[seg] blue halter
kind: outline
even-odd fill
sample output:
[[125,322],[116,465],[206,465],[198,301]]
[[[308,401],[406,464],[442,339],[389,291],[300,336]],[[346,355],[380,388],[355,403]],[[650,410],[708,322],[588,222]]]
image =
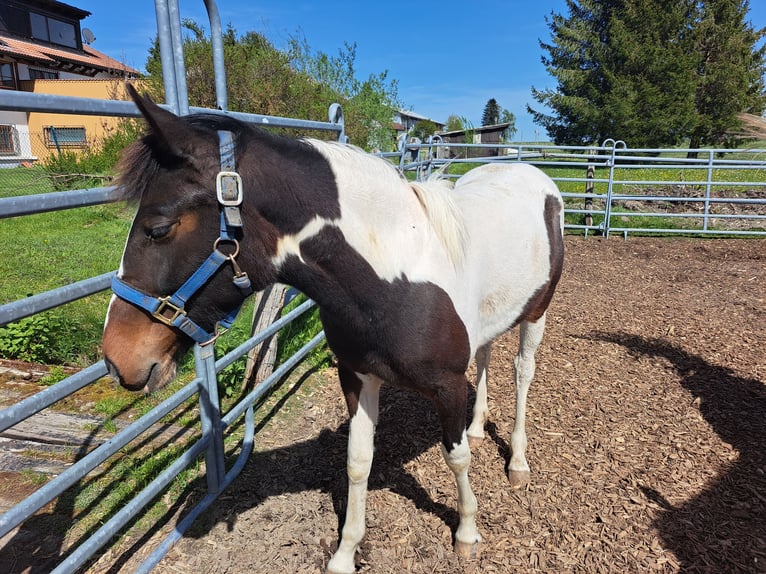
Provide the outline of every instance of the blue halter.
[[[235,259],[239,252],[239,244],[235,237],[237,230],[242,228],[240,208],[243,198],[242,179],[236,171],[235,148],[232,132],[226,131],[218,131],[219,140],[221,170],[216,176],[216,192],[221,211],[220,235],[214,243],[212,252],[194,273],[170,296],[158,297],[144,293],[115,276],[112,281],[112,289],[115,295],[149,313],[152,317],[169,326],[177,328],[200,344],[206,344],[214,341],[218,335],[218,326],[228,330],[238,314],[241,304],[219,321],[214,333],[209,333],[189,318],[184,307],[187,301],[208,282],[227,261],[231,263],[234,270],[233,282],[242,292],[245,298],[253,292],[248,275],[240,269]],[[234,253],[227,255],[218,249],[220,243],[234,244]]]

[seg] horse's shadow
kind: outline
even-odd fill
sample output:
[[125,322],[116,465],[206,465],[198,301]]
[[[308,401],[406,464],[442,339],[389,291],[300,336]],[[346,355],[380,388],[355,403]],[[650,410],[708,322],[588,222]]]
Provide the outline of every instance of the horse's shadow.
[[633,355],[663,358],[668,361],[681,377],[681,384],[694,396],[703,417],[722,440],[732,445],[739,453],[738,459],[701,493],[675,507],[659,492],[648,486],[642,487],[646,496],[663,508],[662,515],[654,521],[666,547],[673,550],[680,561],[682,572],[766,572],[766,386],[763,381],[737,376],[731,369],[711,364],[699,356],[687,352],[662,339],[650,339],[628,334],[597,334],[594,338],[623,346]]

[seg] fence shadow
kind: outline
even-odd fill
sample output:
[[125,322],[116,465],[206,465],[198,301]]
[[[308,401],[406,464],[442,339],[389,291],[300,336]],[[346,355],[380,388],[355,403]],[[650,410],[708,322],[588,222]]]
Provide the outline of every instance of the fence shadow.
[[683,386],[699,401],[701,414],[722,440],[732,445],[740,456],[700,494],[675,507],[653,488],[643,487],[645,495],[664,509],[655,523],[666,548],[672,549],[680,561],[683,573],[766,572],[766,385],[763,381],[741,377],[728,368],[711,364],[699,356],[690,353],[665,340],[648,338],[633,335],[600,333],[593,335],[595,339],[620,345],[636,356],[658,357],[667,360],[679,374]]
[[[226,523],[229,530],[233,529],[238,516],[249,509],[256,507],[270,497],[312,490],[330,494],[334,511],[338,518],[337,538],[330,543],[336,543],[345,518],[347,489],[346,458],[348,435],[347,420],[334,429],[324,428],[315,437],[282,447],[252,453],[245,468],[227,490],[227,503],[217,502],[185,533],[186,537],[201,538],[207,535],[217,523]],[[368,487],[371,490],[386,488],[411,501],[421,510],[437,516],[454,532],[460,520],[456,509],[435,501],[417,480],[403,466],[439,442],[441,435],[438,418],[431,403],[425,399],[406,391],[383,387],[381,391],[381,419],[375,435],[375,455]],[[440,466],[434,471],[449,473],[449,469],[439,456]]]

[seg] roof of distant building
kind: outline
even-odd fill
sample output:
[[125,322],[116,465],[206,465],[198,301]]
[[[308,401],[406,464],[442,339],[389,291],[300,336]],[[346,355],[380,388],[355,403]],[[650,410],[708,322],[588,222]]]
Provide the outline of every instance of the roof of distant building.
[[28,61],[42,66],[76,72],[78,67],[89,69],[94,72],[104,71],[125,76],[139,76],[140,72],[94,49],[88,45],[83,45],[83,52],[66,49],[34,43],[6,35],[0,33],[0,55],[4,54]]

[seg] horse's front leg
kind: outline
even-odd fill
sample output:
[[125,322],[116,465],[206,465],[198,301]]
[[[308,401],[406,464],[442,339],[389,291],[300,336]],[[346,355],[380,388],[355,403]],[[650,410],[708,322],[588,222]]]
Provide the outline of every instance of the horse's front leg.
[[378,405],[381,380],[371,375],[359,375],[339,365],[339,375],[349,410],[350,420],[347,458],[348,492],[346,515],[339,547],[329,562],[327,568],[329,574],[350,574],[356,571],[354,557],[365,532],[365,509],[368,480],[373,457],[374,433],[378,418]]
[[455,552],[466,558],[477,558],[480,553],[481,538],[476,525],[477,501],[469,483],[468,472],[471,460],[471,455],[466,428],[465,413],[467,398],[466,382],[464,376],[458,374],[436,394],[434,401],[440,418],[442,429],[442,453],[447,465],[455,476],[457,487],[457,502],[459,517],[459,523],[455,536]]

